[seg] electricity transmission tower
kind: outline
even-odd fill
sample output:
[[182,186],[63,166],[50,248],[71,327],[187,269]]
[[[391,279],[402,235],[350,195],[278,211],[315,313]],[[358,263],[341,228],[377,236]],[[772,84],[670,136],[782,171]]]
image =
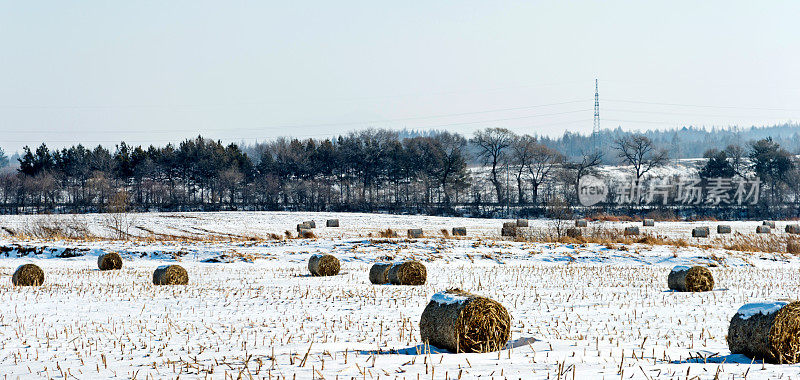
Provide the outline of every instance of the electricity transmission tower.
[[594,111],[593,128],[592,137],[595,153],[599,150],[600,145],[599,143],[600,127],[599,104],[599,98],[598,81],[596,78],[595,82],[594,107]]

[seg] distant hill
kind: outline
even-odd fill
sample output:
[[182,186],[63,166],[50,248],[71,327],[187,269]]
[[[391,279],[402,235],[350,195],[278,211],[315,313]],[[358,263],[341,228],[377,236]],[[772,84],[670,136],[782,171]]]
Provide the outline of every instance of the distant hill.
[[[800,153],[800,124],[794,123],[787,123],[782,125],[742,128],[711,128],[685,127],[667,130],[625,131],[619,128],[602,130],[599,135],[599,148],[604,154],[607,163],[616,163],[612,142],[621,136],[633,134],[642,134],[653,140],[657,146],[669,150],[670,158],[677,159],[702,157],[705,151],[712,148],[722,149],[731,144],[736,144],[745,146],[751,142],[762,138],[771,137],[783,147],[793,153]],[[559,151],[569,157],[578,157],[584,152],[593,151],[595,143],[590,135],[584,135],[567,132],[559,138],[539,137],[540,141],[546,145]]]

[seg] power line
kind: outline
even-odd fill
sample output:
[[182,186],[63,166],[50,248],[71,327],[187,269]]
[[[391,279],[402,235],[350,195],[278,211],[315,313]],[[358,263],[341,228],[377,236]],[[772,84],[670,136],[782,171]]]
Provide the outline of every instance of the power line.
[[655,102],[631,100],[613,99],[607,99],[604,101],[612,102],[616,102],[640,104],[672,106],[685,107],[708,108],[731,109],[748,109],[753,110],[776,111],[800,111],[800,108],[770,108],[754,107],[732,106],[706,105],[687,104],[675,103],[669,103]]

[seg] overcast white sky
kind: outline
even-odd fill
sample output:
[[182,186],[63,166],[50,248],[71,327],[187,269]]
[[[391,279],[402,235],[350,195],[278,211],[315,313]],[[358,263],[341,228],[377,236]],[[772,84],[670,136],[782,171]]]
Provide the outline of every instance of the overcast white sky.
[[684,125],[750,126],[800,120],[800,2],[796,1],[646,1],[411,1],[395,2],[371,1],[215,1],[21,1],[0,3],[0,144],[8,153],[46,141],[50,146],[113,144],[123,139],[136,144],[163,144],[199,134],[228,141],[261,141],[279,136],[323,137],[367,127],[442,129],[465,133],[489,126],[504,126],[521,133],[559,135],[566,130],[586,133],[592,130],[594,79],[600,80],[602,126],[629,129],[665,128]]

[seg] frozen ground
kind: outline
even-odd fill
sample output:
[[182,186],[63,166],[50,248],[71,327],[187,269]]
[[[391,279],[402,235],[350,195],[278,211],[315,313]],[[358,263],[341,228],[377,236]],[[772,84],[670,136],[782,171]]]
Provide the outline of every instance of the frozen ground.
[[[105,241],[19,241],[7,234],[0,237],[0,247],[11,247],[0,259],[0,372],[10,378],[189,378],[311,378],[340,379],[549,378],[756,378],[800,378],[800,365],[766,365],[729,353],[725,339],[729,320],[743,303],[795,299],[800,283],[800,260],[791,255],[637,245],[615,247],[494,241],[502,221],[360,214],[263,213],[137,215],[137,223],[157,233],[210,230],[214,234],[258,235],[293,230],[296,223],[313,218],[319,227],[327,217],[339,217],[342,229],[317,228],[320,239],[279,241]],[[491,297],[505,305],[512,316],[512,338],[505,350],[486,354],[451,354],[420,344],[418,320],[432,294],[454,286]],[[367,275],[370,263],[384,257],[421,259],[428,268],[428,284],[418,287],[370,285]],[[667,292],[666,279],[672,265],[710,264],[717,283],[713,292],[690,294]],[[368,234],[386,228],[420,227],[432,232],[462,224],[483,239],[371,239]],[[159,287],[151,285],[152,271],[160,264],[178,261],[189,270],[189,286]],[[332,253],[342,261],[342,275],[328,278],[309,277],[305,262],[313,253]],[[10,275],[18,265],[32,261],[46,271],[45,285],[39,288],[11,287]],[[104,251],[119,251],[127,261],[121,272],[97,272],[96,256]],[[0,227],[21,230],[35,217],[0,217]],[[657,223],[657,229],[683,235],[693,225],[678,223]],[[80,216],[97,235],[104,226],[96,215]],[[744,232],[759,223],[735,223]]]

